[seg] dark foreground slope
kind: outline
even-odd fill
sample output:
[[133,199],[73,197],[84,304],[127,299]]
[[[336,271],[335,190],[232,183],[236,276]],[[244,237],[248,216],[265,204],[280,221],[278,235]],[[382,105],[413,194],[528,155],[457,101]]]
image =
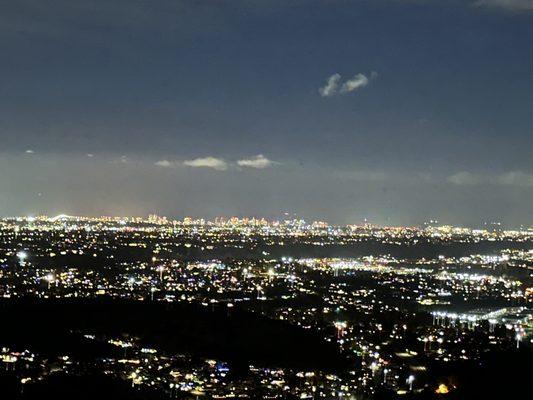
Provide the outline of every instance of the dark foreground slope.
[[68,354],[82,358],[108,354],[112,349],[83,339],[80,333],[103,334],[115,337],[130,335],[138,338],[143,345],[152,347],[170,354],[184,353],[195,356],[216,358],[241,365],[252,364],[324,370],[335,370],[344,368],[344,361],[339,355],[335,346],[324,341],[316,334],[280,321],[271,320],[256,314],[234,308],[191,305],[187,303],[170,304],[105,300],[61,301],[24,300],[24,301],[0,301],[0,315],[2,322],[0,333],[0,344],[18,348],[28,348],[33,351],[51,355]]
[[1,399],[12,400],[41,400],[45,399],[60,400],[85,400],[106,399],[129,400],[157,400],[168,399],[168,397],[162,393],[142,387],[138,387],[132,388],[129,383],[118,378],[114,378],[100,374],[77,376],[61,374],[56,374],[51,376],[44,380],[27,385],[25,385],[23,389],[16,377],[5,374],[0,375]]

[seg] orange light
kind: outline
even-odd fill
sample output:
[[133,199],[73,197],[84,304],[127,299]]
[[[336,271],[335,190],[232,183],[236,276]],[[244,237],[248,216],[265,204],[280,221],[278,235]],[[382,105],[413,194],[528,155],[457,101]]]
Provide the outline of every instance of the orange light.
[[436,390],[435,389],[435,393],[440,394],[445,394],[449,393],[449,391],[448,387],[444,384],[440,384]]

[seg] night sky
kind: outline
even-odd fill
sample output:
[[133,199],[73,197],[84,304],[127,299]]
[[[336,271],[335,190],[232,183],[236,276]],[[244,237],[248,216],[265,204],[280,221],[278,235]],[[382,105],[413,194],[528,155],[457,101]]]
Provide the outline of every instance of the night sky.
[[486,221],[500,221],[514,227],[533,223],[533,0],[490,0],[256,1],[2,0],[0,8],[0,216],[69,213],[79,215],[145,215],[153,212],[171,217],[257,216],[276,219],[287,215],[340,223],[359,223],[365,218],[382,225],[419,224],[431,218],[447,223],[479,226]]

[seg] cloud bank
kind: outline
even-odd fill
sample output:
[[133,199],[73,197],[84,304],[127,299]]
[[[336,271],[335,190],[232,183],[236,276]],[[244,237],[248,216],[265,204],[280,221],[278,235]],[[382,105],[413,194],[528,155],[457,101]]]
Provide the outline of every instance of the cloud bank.
[[198,158],[191,160],[187,160],[183,162],[183,166],[184,165],[197,168],[210,168],[219,171],[224,171],[228,169],[228,163],[222,159],[210,156],[206,157]]
[[210,168],[219,171],[225,171],[232,167],[241,167],[259,169],[263,169],[271,167],[280,163],[269,159],[262,154],[258,154],[258,155],[247,158],[240,159],[234,162],[228,162],[221,158],[211,156],[203,157],[182,161],[163,159],[155,162],[153,165],[164,168],[177,168],[183,165],[198,168]]
[[270,167],[274,165],[275,163],[274,161],[270,160],[260,153],[258,156],[252,157],[248,159],[242,159],[237,161],[237,165],[243,167],[247,167],[251,168],[262,169]]

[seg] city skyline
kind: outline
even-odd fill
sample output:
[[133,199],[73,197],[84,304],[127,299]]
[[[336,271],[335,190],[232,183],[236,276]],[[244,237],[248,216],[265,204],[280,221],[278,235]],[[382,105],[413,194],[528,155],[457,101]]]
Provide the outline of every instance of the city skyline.
[[473,227],[494,219],[513,227],[532,223],[533,169],[531,158],[533,111],[533,51],[528,41],[533,35],[531,2],[524,0],[445,1],[247,2],[126,2],[91,1],[80,4],[58,0],[47,6],[30,0],[4,3],[0,8],[2,62],[0,66],[0,134],[3,140],[0,152],[0,215],[56,214],[107,215],[144,215],[155,213],[176,217],[188,216],[251,215],[275,219],[286,213],[307,219],[323,219],[339,225],[368,219],[381,225],[414,225],[432,219]]
[[267,218],[259,215],[219,215],[213,218],[206,218],[202,216],[194,216],[188,215],[179,217],[162,215],[154,213],[143,215],[72,215],[62,213],[56,215],[36,214],[4,216],[0,217],[0,221],[23,221],[28,223],[48,221],[55,222],[105,222],[116,222],[129,223],[133,222],[150,223],[157,225],[182,225],[199,226],[203,225],[230,226],[299,226],[305,228],[313,227],[350,228],[358,227],[362,228],[419,230],[424,229],[449,229],[461,231],[466,231],[470,230],[482,232],[498,231],[505,232],[521,232],[528,234],[533,228],[532,226],[525,224],[518,226],[507,226],[496,219],[476,225],[462,225],[452,224],[434,219],[430,219],[419,224],[407,225],[383,225],[367,219],[344,224],[336,224],[326,220],[300,218],[295,214],[286,213],[276,218]]

